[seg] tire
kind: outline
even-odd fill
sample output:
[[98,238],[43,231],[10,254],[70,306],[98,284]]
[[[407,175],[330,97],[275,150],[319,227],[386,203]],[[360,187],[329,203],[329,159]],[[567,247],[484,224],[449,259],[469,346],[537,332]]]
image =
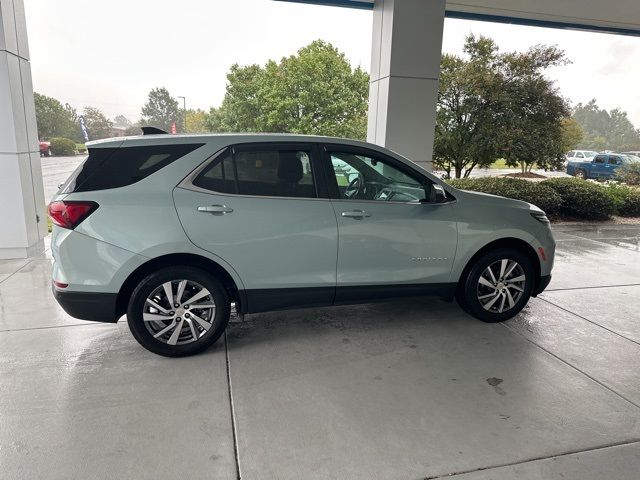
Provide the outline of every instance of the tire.
[[581,169],[577,169],[575,173],[575,177],[578,178],[585,180],[586,180],[587,177],[585,171]]
[[48,148],[46,154],[47,157],[51,157],[53,154],[51,148]]
[[[225,330],[230,316],[230,301],[226,290],[218,280],[200,269],[184,266],[177,266],[162,269],[145,277],[134,290],[130,298],[127,311],[128,325],[135,339],[145,348],[154,353],[169,357],[189,356],[205,350],[218,340]],[[175,304],[169,305],[167,285],[171,285],[169,290]],[[197,296],[194,305],[189,305],[189,300]],[[179,294],[181,298],[179,302],[175,301]]]
[[[462,279],[456,297],[463,310],[482,321],[490,323],[506,321],[518,314],[530,299],[534,286],[535,272],[530,260],[526,255],[515,249],[501,248],[489,252],[477,259],[468,271],[466,277]],[[502,267],[505,274],[506,283],[500,282],[500,274]],[[491,273],[487,270],[491,267]]]

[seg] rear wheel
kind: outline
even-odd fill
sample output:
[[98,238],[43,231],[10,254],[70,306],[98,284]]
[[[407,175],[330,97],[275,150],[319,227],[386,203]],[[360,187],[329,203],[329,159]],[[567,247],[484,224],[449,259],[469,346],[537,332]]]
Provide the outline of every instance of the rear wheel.
[[142,346],[156,354],[173,357],[191,355],[203,351],[215,342],[223,333],[228,323],[230,314],[230,302],[226,291],[222,284],[204,271],[191,267],[170,267],[158,271],[144,278],[134,291],[130,299],[127,312],[128,324],[133,335]]
[[461,283],[457,296],[458,301],[464,310],[479,319],[486,322],[500,322],[511,318],[521,311],[530,298],[534,285],[534,269],[528,257],[516,249],[499,249],[487,253],[477,260]]

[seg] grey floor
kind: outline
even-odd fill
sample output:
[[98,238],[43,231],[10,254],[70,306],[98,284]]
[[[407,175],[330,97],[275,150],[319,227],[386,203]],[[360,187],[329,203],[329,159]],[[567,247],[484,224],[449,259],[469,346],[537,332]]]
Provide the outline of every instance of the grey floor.
[[76,479],[111,478],[162,479],[303,479],[414,479],[447,477],[465,479],[639,479],[640,462],[640,226],[556,227],[559,249],[551,287],[516,318],[503,325],[483,324],[462,313],[455,304],[426,299],[358,306],[281,312],[249,316],[231,325],[226,338],[205,354],[185,359],[166,359],[147,352],[135,343],[123,319],[116,325],[94,324],[70,319],[56,304],[50,293],[48,248],[37,259],[0,262],[0,477],[4,479]]

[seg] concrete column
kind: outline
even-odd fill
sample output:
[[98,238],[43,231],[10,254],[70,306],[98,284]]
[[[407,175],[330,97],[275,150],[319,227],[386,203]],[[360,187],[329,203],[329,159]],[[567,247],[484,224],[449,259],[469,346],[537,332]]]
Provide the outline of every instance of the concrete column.
[[432,157],[436,109],[445,9],[445,0],[375,0],[373,18],[373,34],[368,126],[368,141],[391,149],[407,157],[427,169],[432,171]]
[[40,241],[47,234],[47,227],[43,186],[36,122],[23,0],[0,0],[0,206],[2,214],[0,218],[0,259],[13,258],[25,258],[35,251]]

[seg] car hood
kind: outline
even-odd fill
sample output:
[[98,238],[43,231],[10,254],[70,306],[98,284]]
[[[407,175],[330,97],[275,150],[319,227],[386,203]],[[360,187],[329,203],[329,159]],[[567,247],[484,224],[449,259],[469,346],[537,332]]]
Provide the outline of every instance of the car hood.
[[540,208],[530,203],[523,201],[485,193],[466,190],[457,190],[458,197],[462,196],[462,201],[470,202],[479,205],[494,207],[509,208],[514,208],[528,210],[542,211]]

